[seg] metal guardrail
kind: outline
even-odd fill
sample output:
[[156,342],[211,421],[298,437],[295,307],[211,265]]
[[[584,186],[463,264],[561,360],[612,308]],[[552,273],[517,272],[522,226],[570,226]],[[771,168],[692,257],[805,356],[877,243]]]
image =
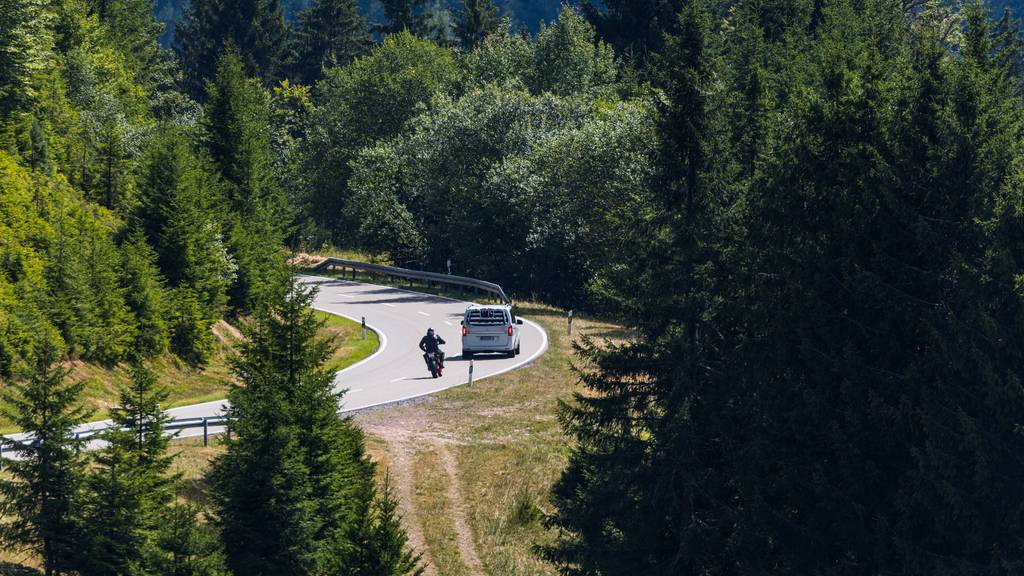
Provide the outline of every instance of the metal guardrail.
[[343,259],[331,257],[324,260],[312,269],[316,271],[321,271],[333,268],[338,268],[385,275],[412,280],[440,283],[467,288],[471,288],[494,294],[505,303],[511,305],[512,301],[498,284],[472,278],[439,273],[427,272],[396,267]]
[[[211,417],[202,417],[175,419],[167,421],[164,426],[167,433],[189,429],[203,428],[203,442],[205,447],[209,445],[210,427],[227,426],[228,418],[224,416],[215,416]],[[0,436],[0,468],[4,458],[4,452],[8,450],[18,452],[22,446],[34,444],[34,441],[26,442],[13,440]],[[108,431],[110,427],[105,426],[73,433],[74,440],[80,440],[98,437]],[[175,436],[177,434],[169,434]]]

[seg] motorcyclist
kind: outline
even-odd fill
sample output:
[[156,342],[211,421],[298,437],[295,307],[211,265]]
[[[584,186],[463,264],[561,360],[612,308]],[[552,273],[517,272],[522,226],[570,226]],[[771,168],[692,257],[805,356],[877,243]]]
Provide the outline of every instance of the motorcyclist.
[[438,354],[443,363],[444,353],[438,346],[447,343],[439,336],[435,335],[435,332],[433,328],[429,328],[426,335],[420,340],[419,347],[424,353],[425,358],[432,354]]

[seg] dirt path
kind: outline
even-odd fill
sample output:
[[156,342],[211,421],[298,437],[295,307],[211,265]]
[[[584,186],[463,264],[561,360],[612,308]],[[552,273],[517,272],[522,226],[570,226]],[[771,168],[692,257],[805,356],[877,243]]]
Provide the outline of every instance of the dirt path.
[[[441,465],[448,480],[444,496],[450,506],[454,533],[461,561],[472,575],[484,575],[483,566],[477,553],[472,531],[469,526],[465,500],[462,494],[456,458],[451,448],[458,443],[453,438],[437,433],[429,420],[421,417],[407,418],[400,409],[397,413],[385,417],[372,413],[356,418],[363,430],[384,442],[391,460],[391,471],[399,503],[399,509],[403,517],[410,544],[413,548],[424,553],[424,559],[430,555],[419,519],[415,512],[412,471],[413,461],[418,452],[434,450],[439,456]],[[437,576],[436,568],[428,562],[425,574]]]
[[[388,442],[388,450],[392,460],[389,468],[399,505],[399,509],[408,538],[410,547],[427,557],[428,549],[420,524],[416,519],[415,511],[412,505],[413,501],[413,494],[412,463],[413,449],[406,441]],[[435,568],[431,563],[427,562],[425,566],[424,576],[437,576]]]
[[472,574],[484,574],[483,566],[477,554],[474,539],[467,520],[467,511],[464,498],[461,491],[461,484],[459,480],[457,463],[454,455],[447,445],[439,443],[437,447],[443,467],[448,477],[447,498],[451,504],[454,526],[459,552],[462,560]]

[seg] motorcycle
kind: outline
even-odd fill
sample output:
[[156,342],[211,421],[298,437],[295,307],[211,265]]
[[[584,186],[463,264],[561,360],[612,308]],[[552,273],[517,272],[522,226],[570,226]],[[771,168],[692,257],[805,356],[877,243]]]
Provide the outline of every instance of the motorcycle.
[[424,356],[429,372],[433,378],[437,378],[443,375],[444,363],[444,356],[442,352],[439,351],[434,353],[425,353]]

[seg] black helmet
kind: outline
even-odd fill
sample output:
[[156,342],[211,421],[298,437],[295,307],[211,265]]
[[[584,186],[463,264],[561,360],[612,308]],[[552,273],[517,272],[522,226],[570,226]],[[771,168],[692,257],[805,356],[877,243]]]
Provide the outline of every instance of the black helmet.
[[428,328],[427,333],[428,336],[433,336],[434,334],[434,329],[432,328]]

